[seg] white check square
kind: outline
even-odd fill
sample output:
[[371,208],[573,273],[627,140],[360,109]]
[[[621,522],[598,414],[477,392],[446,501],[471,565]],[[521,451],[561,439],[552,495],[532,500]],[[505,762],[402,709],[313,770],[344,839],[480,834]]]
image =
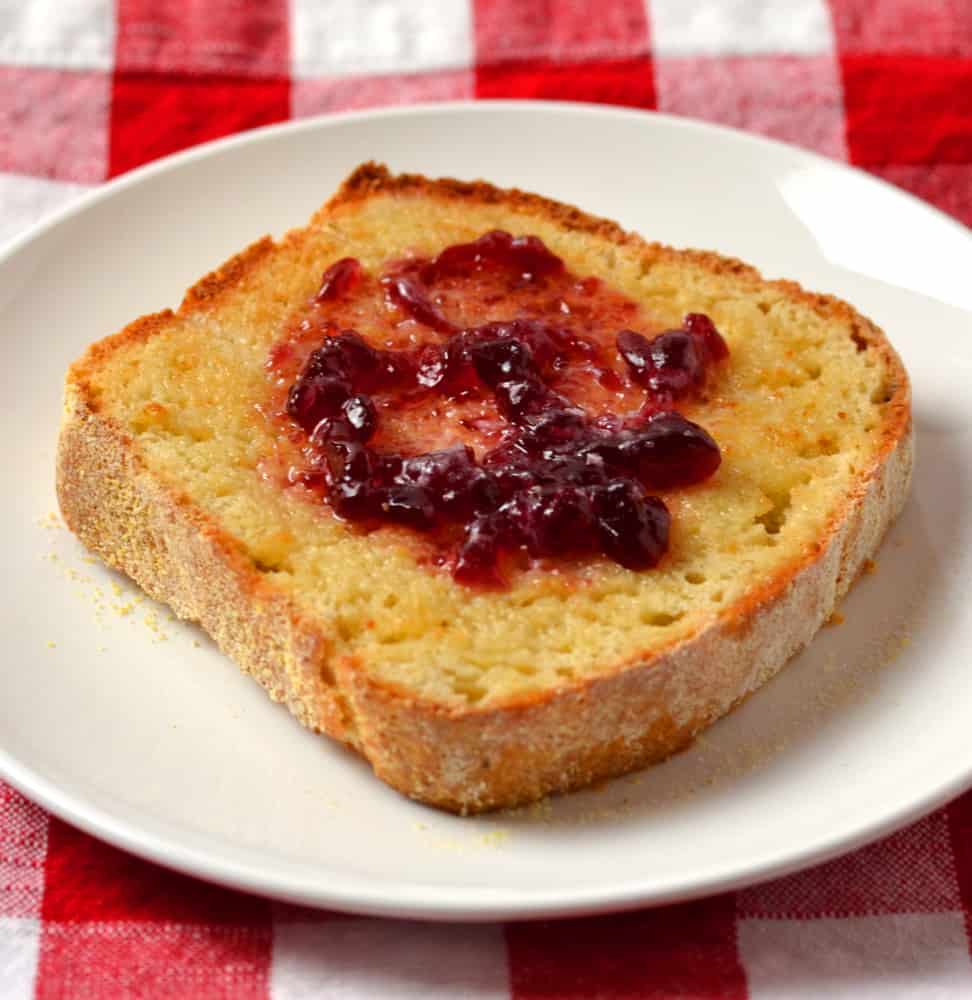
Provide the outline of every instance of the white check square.
[[972,968],[962,912],[929,914],[896,914],[880,916],[807,920],[740,920],[738,926],[738,948],[747,976],[751,1000],[943,1000],[947,997],[972,996]]
[[506,1000],[509,996],[509,975],[503,929],[494,925],[472,926],[418,923],[399,921],[337,918],[308,923],[276,923],[275,927],[270,993],[273,1000],[315,1000],[324,996],[336,1000],[451,1000],[460,996],[478,1000]]
[[0,0],[0,63],[7,65],[34,66],[62,69],[109,70],[114,63],[115,4],[108,0]]
[[472,66],[473,42],[470,3],[465,0],[292,0],[292,73],[295,78],[349,74],[412,73],[442,69],[462,69]]
[[834,52],[834,36],[827,0],[648,0],[653,48],[656,54],[678,56],[709,55],[784,54],[816,55]]
[[29,1000],[33,998],[38,963],[40,936],[40,921],[36,919],[21,919],[0,917],[0,996],[5,1000]]

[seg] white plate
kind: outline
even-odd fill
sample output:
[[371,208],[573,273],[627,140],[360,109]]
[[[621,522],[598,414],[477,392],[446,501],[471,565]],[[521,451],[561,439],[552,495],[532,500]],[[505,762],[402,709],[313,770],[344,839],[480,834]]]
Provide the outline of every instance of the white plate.
[[[591,912],[678,900],[763,879],[830,857],[914,819],[971,784],[972,620],[966,610],[972,575],[969,498],[972,457],[972,239],[965,229],[901,192],[845,167],[783,145],[665,116],[564,105],[519,103],[425,107],[297,123],[232,139],[153,165],[98,192],[9,248],[0,261],[4,434],[0,529],[7,562],[1,602],[7,652],[0,667],[0,773],[57,814],[106,840],[174,868],[281,898],[367,913],[442,919],[492,919]],[[62,375],[81,348],[141,313],[174,304],[195,278],[256,237],[302,223],[352,166],[370,157],[433,175],[474,176],[545,192],[666,242],[714,248],[851,301],[885,327],[914,377],[919,456],[913,499],[880,553],[878,572],[861,580],[845,604],[845,624],[828,629],[772,683],[680,757],[643,773],[512,816],[459,820],[410,803],[382,785],[350,754],[304,731],[194,629],[169,621],[164,610],[132,602],[134,591],[85,556],[66,530],[48,525]]]

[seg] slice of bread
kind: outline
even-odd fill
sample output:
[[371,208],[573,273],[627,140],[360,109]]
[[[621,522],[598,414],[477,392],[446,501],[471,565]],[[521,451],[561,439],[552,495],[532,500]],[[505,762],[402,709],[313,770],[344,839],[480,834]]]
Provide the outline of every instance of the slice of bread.
[[[197,622],[304,725],[342,741],[366,757],[379,778],[415,799],[464,814],[513,805],[617,775],[670,755],[775,674],[825,623],[905,502],[913,460],[907,373],[880,330],[842,301],[762,276],[736,259],[647,243],[614,224],[537,196],[476,183],[392,175],[378,164],[359,167],[304,229],[251,245],[190,289],[178,310],[146,316],[92,347],[69,370],[56,483],[65,520],[87,546],[185,619]],[[678,326],[687,312],[710,314],[732,351],[705,394],[678,407],[715,437],[724,457],[718,473],[701,486],[663,493],[673,517],[670,552],[656,568],[637,572],[593,556],[566,568],[527,567],[503,591],[466,587],[424,558],[420,540],[405,527],[357,532],[268,472],[287,444],[257,409],[270,392],[267,356],[288,320],[314,296],[323,270],[339,258],[357,257],[369,271],[412,251],[428,255],[496,229],[539,236],[576,274],[596,276],[635,300],[659,328]]]

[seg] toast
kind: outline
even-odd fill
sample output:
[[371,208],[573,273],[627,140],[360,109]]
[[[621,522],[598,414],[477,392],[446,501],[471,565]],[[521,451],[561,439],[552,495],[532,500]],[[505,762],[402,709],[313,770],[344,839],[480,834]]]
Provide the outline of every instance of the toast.
[[[881,331],[846,303],[784,281],[768,281],[739,260],[645,242],[616,224],[531,194],[474,183],[391,174],[381,165],[360,166],[304,228],[253,244],[190,288],[178,309],[145,316],[90,348],[69,370],[57,460],[57,491],[65,521],[88,548],[182,618],[201,624],[223,650],[308,728],[337,739],[364,756],[380,779],[413,799],[463,814],[521,804],[638,768],[672,754],[774,675],[827,621],[906,500],[913,454],[909,383],[901,362]],[[307,441],[279,412],[286,381],[273,350],[321,295],[321,273],[351,258],[369,275],[395,261],[425,259],[496,230],[538,238],[569,270],[635,302],[647,329],[677,328],[688,314],[709,315],[729,347],[729,359],[674,407],[718,441],[722,465],[702,483],[656,490],[672,518],[666,549],[653,567],[629,568],[593,549],[558,560],[511,555],[500,586],[458,581],[424,534],[402,523],[350,524],[293,472]],[[460,429],[443,409],[414,429],[426,446],[440,445]],[[408,445],[410,410],[386,411]]]

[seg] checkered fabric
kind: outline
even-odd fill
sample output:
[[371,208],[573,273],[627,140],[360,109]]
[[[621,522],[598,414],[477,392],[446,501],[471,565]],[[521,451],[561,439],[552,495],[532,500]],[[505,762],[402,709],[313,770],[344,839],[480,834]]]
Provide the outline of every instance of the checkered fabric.
[[[972,224],[972,2],[966,0],[438,0],[0,0],[0,240],[8,238],[87,188],[174,150],[259,125],[325,112],[387,104],[478,97],[570,99],[660,109],[774,136],[859,165]],[[876,845],[821,867],[755,888],[686,905],[610,917],[499,926],[434,925],[349,917],[276,905],[165,872],[78,833],[0,782],[0,1000],[19,998],[359,998],[514,997],[523,1000],[662,998],[972,997],[972,794]]]

